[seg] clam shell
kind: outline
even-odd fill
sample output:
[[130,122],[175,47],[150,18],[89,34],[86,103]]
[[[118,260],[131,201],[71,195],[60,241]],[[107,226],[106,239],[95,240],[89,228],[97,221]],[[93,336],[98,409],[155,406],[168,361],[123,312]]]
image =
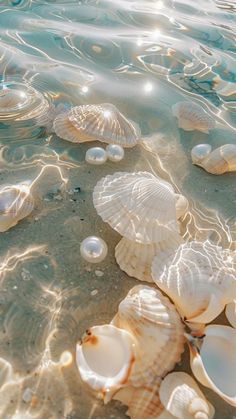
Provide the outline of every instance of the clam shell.
[[156,289],[142,285],[138,285],[131,289],[123,301],[119,305],[118,312],[112,322],[116,326],[124,329],[131,333],[135,340],[135,360],[129,378],[129,383],[134,386],[148,386],[155,382],[158,378],[166,375],[175,365],[179,361],[184,348],[184,328],[179,316],[173,304]]
[[34,201],[33,197],[30,192],[30,188],[26,185],[22,184],[16,185],[2,185],[0,188],[0,232],[6,231],[18,223],[18,221],[28,216],[32,211],[34,207]]
[[234,300],[234,301],[226,305],[225,314],[230,324],[235,328],[236,328],[236,300]]
[[175,418],[184,419],[212,419],[215,411],[213,406],[209,403],[193,378],[189,375],[183,372],[174,372],[167,375],[161,383],[159,395],[161,402],[168,412],[170,412]]
[[212,174],[219,175],[228,172],[236,171],[236,145],[232,144],[226,144],[212,151],[199,165],[205,169],[208,172]]
[[178,120],[178,126],[183,129],[187,131],[197,130],[204,133],[209,133],[209,131],[215,127],[215,120],[210,116],[205,111],[201,106],[192,102],[186,101],[182,101],[172,106],[172,110],[173,114]]
[[160,257],[158,256],[167,250],[168,254],[171,250],[176,250],[183,241],[183,239],[177,233],[176,236],[172,236],[169,240],[159,242],[159,243],[144,244],[136,242],[131,241],[124,237],[120,241],[117,245],[115,249],[115,257],[118,264],[121,270],[125,271],[129,276],[134,277],[142,281],[154,282],[152,278],[151,271],[152,263],[154,256]]
[[112,228],[128,239],[146,244],[166,240],[180,231],[176,221],[175,195],[172,186],[167,182],[147,172],[137,172],[131,173],[119,172],[102,178],[96,185],[93,194],[93,202],[98,214],[101,216],[104,221],[109,223]]
[[204,330],[204,334],[202,339],[190,339],[189,348],[190,346],[190,362],[192,371],[195,376],[200,382],[202,384],[216,392],[220,397],[233,406],[236,406],[236,353],[235,349],[236,345],[236,330],[228,326],[214,325],[209,325]]
[[74,107],[69,111],[57,116],[54,122],[54,129],[57,135],[62,138],[69,141],[78,143],[97,140],[108,143],[118,144],[124,147],[132,147],[137,144],[141,137],[141,133],[139,127],[133,122],[127,119],[113,104],[106,104],[94,105],[83,105]]
[[176,253],[168,254],[166,253],[154,258],[152,268],[152,274],[154,281],[173,301],[182,317],[189,322],[198,323],[207,323],[211,321],[223,311],[225,305],[233,300],[236,294],[236,278],[232,263],[221,248],[207,242],[203,243],[195,241],[182,244]]
[[77,364],[82,380],[86,382],[92,389],[105,393],[120,387],[126,382],[130,373],[131,367],[134,360],[134,341],[131,334],[112,325],[104,325],[100,326],[95,326],[89,329],[76,347],[76,358]]

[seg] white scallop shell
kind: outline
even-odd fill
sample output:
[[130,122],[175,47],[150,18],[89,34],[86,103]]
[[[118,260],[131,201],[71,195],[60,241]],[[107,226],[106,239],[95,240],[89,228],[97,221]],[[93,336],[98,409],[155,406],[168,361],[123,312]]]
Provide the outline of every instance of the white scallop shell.
[[69,111],[57,116],[54,122],[54,129],[57,135],[62,138],[69,141],[79,143],[87,141],[93,141],[97,140],[108,143],[118,144],[124,147],[134,147],[140,139],[141,135],[139,127],[133,122],[127,119],[113,104],[106,104],[94,105],[83,105],[74,107]]
[[172,186],[167,182],[147,172],[135,172],[133,173],[119,172],[102,178],[96,185],[93,194],[93,202],[98,214],[101,216],[104,221],[109,223],[111,227],[117,231],[123,236],[131,240],[147,244],[166,240],[180,231],[176,221],[175,195]]
[[124,237],[120,241],[115,248],[115,257],[118,264],[121,270],[125,271],[129,276],[134,277],[142,281],[154,282],[151,273],[151,269],[152,263],[154,256],[158,256],[167,250],[168,254],[171,250],[176,250],[183,241],[180,235],[176,234],[176,236],[172,236],[169,240],[159,242],[159,243],[144,244],[136,242],[131,241]]
[[[236,144],[226,144],[212,151],[204,158],[198,161],[193,161],[193,163],[202,167],[208,172],[212,174],[219,175],[228,172],[236,171]],[[192,151],[194,154],[194,149]]]
[[112,322],[115,326],[125,329],[130,332],[135,340],[135,358],[129,378],[129,383],[134,386],[148,386],[152,383],[156,382],[157,378],[163,376],[174,367],[179,360],[184,348],[184,328],[179,316],[173,304],[156,289],[143,285],[139,285],[132,288],[119,306],[118,311]]
[[207,323],[211,321],[221,313],[227,303],[231,302],[235,298],[236,292],[236,278],[232,263],[221,248],[212,244],[195,241],[181,245],[176,253],[168,254],[166,253],[161,256],[154,258],[152,268],[152,274],[154,281],[174,302],[179,312],[187,321],[195,323]]
[[236,406],[236,353],[235,349],[236,345],[236,330],[228,326],[214,325],[209,325],[204,330],[204,334],[202,339],[196,338],[190,338],[190,362],[192,371],[196,378],[205,386],[210,388],[214,391],[227,402],[233,406]]
[[81,342],[78,343],[76,349],[76,358],[77,364],[82,380],[86,382],[90,387],[97,391],[101,391],[105,393],[121,387],[127,380],[129,376],[132,364],[134,360],[134,342],[130,333],[111,325],[104,325],[100,326],[94,326],[87,331]]
[[176,215],[177,219],[178,219],[184,216],[187,212],[189,207],[189,203],[187,199],[184,195],[180,194],[175,194],[176,204],[175,203],[176,209]]
[[178,126],[183,129],[187,131],[191,131],[196,130],[201,131],[199,132],[209,133],[209,131],[215,127],[215,120],[209,115],[207,113],[201,106],[192,102],[186,101],[182,101],[172,106],[172,110],[173,114],[178,120]]
[[236,328],[236,300],[234,300],[234,301],[226,305],[225,314],[230,324],[235,328]]
[[209,403],[193,378],[189,375],[183,372],[174,372],[167,375],[161,383],[159,395],[161,402],[168,412],[170,412],[175,418],[182,419],[212,419],[215,411],[213,406]]
[[28,216],[32,211],[34,207],[34,200],[31,194],[30,189],[27,185],[23,184],[16,185],[2,185],[0,188],[0,232],[6,231],[17,224],[19,220],[20,220]]

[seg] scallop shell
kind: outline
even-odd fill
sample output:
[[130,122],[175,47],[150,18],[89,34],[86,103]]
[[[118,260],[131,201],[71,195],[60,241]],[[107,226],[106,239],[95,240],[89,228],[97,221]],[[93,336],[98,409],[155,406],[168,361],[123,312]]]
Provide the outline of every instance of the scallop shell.
[[176,253],[168,254],[166,253],[154,258],[152,268],[152,274],[154,281],[174,302],[179,312],[187,321],[195,323],[207,323],[211,321],[223,311],[225,305],[233,300],[236,294],[236,278],[233,266],[226,254],[221,248],[207,242],[203,243],[194,241],[193,242],[182,244]]
[[[198,161],[194,160],[193,159],[193,163],[202,167],[208,172],[212,174],[219,175],[228,172],[236,171],[236,145],[232,144],[226,144],[214,150],[210,153],[208,153],[206,157]],[[192,151],[192,155],[195,156],[194,149]]]
[[204,334],[202,339],[196,338],[190,338],[189,346],[190,348],[190,360],[192,372],[200,383],[216,392],[217,394],[232,406],[236,406],[236,353],[235,349],[236,345],[236,330],[228,326],[214,325],[209,325],[204,330]]
[[114,105],[105,103],[106,104],[94,105],[83,105],[74,107],[70,111],[63,113],[57,117],[54,122],[54,129],[57,135],[62,138],[69,141],[78,143],[97,140],[108,143],[118,144],[124,147],[132,147],[137,144],[141,137],[141,133],[139,127],[133,122],[127,119]]
[[189,207],[189,203],[186,197],[181,194],[175,194],[176,204],[176,215],[177,219],[178,219],[184,216],[187,212]]
[[101,326],[94,326],[87,331],[81,342],[78,343],[76,349],[76,358],[77,364],[82,380],[86,382],[90,387],[97,391],[101,391],[105,393],[120,387],[127,381],[134,359],[134,341],[132,335],[128,332],[111,325],[103,325]]
[[175,236],[171,237],[171,239],[157,243],[145,244],[140,243],[131,241],[124,237],[120,241],[117,245],[115,249],[115,257],[118,264],[121,270],[125,271],[129,276],[134,277],[142,281],[154,282],[151,275],[151,269],[152,263],[154,256],[158,257],[160,253],[165,252],[165,251],[170,252],[170,249],[175,251],[184,240],[178,235]]
[[111,227],[117,231],[123,236],[130,240],[147,244],[166,240],[171,236],[175,236],[179,233],[179,229],[176,218],[175,195],[172,186],[167,182],[147,172],[135,172],[133,173],[119,172],[102,178],[96,185],[93,194],[93,202],[98,214],[101,216],[104,221],[109,223]]
[[149,386],[172,369],[179,360],[184,348],[184,328],[179,316],[173,304],[156,289],[142,285],[138,285],[131,289],[123,301],[119,305],[118,312],[112,322],[116,326],[126,330],[131,333],[135,340],[135,359],[129,379],[129,383],[134,386]]
[[234,300],[234,301],[226,305],[225,314],[230,324],[235,328],[236,328],[236,300]]
[[195,381],[191,376],[183,372],[174,372],[167,375],[161,383],[159,395],[163,405],[175,418],[182,419],[212,419],[215,411],[213,406],[208,402]]
[[20,184],[16,185],[2,185],[0,188],[0,232],[4,232],[16,225],[18,221],[28,216],[32,211],[34,207],[34,200],[30,192],[30,188],[24,184]]
[[178,120],[178,126],[186,131],[190,131],[197,130],[204,133],[209,133],[209,131],[215,127],[215,120],[210,116],[208,114],[201,106],[192,102],[182,101],[172,106],[172,110],[173,114]]

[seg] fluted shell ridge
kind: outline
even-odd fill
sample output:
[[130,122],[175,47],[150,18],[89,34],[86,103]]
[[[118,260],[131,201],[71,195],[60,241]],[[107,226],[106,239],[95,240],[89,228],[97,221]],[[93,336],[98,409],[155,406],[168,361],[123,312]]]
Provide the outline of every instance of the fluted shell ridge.
[[179,232],[179,228],[177,224],[175,202],[176,204],[175,194],[171,185],[167,182],[147,172],[136,172],[130,173],[122,172],[118,172],[112,175],[109,175],[103,178],[96,184],[93,194],[93,203],[98,213],[104,221],[109,223],[112,228],[128,239],[144,243],[158,242],[166,239],[170,236]]
[[179,360],[184,348],[184,329],[180,318],[173,304],[156,289],[143,285],[139,285],[132,288],[124,299],[119,305],[118,312],[112,322],[116,326],[124,329],[130,332],[134,337],[136,345],[135,361],[132,368],[129,382],[134,386],[138,386],[149,385],[159,377],[163,376],[174,367]]
[[181,101],[172,106],[172,110],[173,114],[178,120],[178,126],[186,131],[190,131],[197,130],[201,132],[208,133],[211,128],[212,130],[215,126],[215,120],[199,105],[189,101]]

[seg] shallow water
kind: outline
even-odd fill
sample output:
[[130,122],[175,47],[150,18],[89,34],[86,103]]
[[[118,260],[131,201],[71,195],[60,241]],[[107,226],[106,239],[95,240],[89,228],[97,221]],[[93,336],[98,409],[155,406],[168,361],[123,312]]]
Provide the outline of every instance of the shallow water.
[[[46,134],[36,126],[19,129],[0,127],[1,148],[0,173],[1,184],[30,180],[36,201],[35,209],[30,216],[5,233],[1,233],[0,248],[0,359],[0,417],[4,419],[17,418],[65,418],[69,419],[100,418],[125,418],[126,408],[115,402],[105,406],[81,383],[74,361],[67,366],[60,364],[60,356],[66,349],[74,355],[76,342],[88,326],[109,322],[115,313],[119,302],[137,281],[127,276],[115,263],[114,248],[120,237],[98,217],[92,203],[92,193],[95,183],[104,175],[118,171],[147,170],[161,175],[172,182],[176,189],[186,194],[191,204],[183,226],[184,238],[210,239],[215,243],[235,249],[236,231],[236,173],[214,176],[191,164],[190,151],[194,145],[207,141],[214,146],[236,142],[235,38],[236,32],[235,1],[205,0],[167,0],[53,1],[0,1],[0,81],[6,83],[10,81],[28,83],[55,104],[74,105],[88,103],[113,103],[128,117],[140,124],[144,141],[142,145],[125,151],[125,159],[119,163],[108,162],[102,166],[91,166],[84,162],[85,151],[94,143],[78,145],[61,140],[53,134]],[[191,100],[203,106],[217,121],[216,127],[208,134],[179,130],[170,106],[181,100]],[[91,234],[99,235],[105,239],[109,247],[108,259],[93,267],[81,259],[79,250],[82,239]],[[234,418],[236,409],[226,404],[210,391],[204,388],[204,392],[216,408],[216,418]],[[188,370],[187,351],[179,368]],[[30,396],[28,401],[26,388]]]

